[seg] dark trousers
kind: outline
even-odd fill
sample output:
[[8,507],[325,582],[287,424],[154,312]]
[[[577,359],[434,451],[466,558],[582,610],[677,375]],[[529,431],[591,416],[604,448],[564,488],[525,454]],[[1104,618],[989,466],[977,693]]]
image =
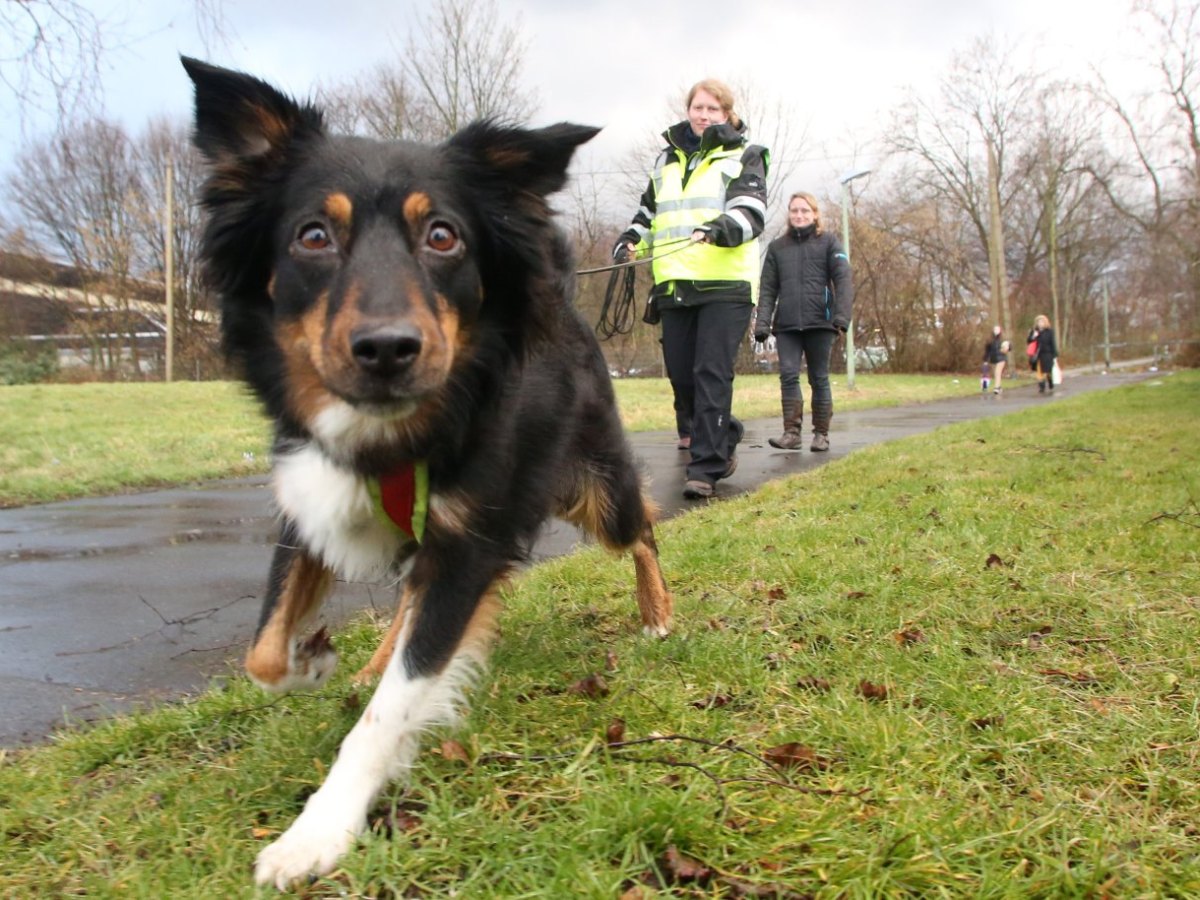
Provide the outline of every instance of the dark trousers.
[[782,400],[802,402],[799,380],[802,358],[807,361],[807,378],[811,391],[811,402],[814,430],[826,434],[832,414],[833,402],[829,376],[832,347],[837,337],[837,330],[814,328],[800,331],[782,331],[775,335],[780,375]]
[[701,305],[669,308],[662,311],[662,341],[667,372],[675,394],[678,412],[680,395],[690,391],[692,399],[691,443],[687,479],[714,483],[724,475],[744,428],[732,414],[734,364],[739,345],[746,334],[753,307],[747,303],[711,301]]

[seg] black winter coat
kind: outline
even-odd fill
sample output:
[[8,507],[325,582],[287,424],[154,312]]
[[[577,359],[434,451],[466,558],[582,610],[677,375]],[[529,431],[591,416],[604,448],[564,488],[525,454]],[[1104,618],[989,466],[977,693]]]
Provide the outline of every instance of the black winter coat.
[[1045,328],[1038,332],[1036,336],[1038,352],[1036,358],[1038,365],[1043,373],[1049,373],[1058,354],[1057,346],[1054,332],[1052,328]]
[[760,295],[754,330],[756,334],[818,328],[844,332],[849,326],[852,316],[853,289],[848,258],[836,236],[829,232],[817,234],[813,225],[792,230],[769,244],[761,276]]

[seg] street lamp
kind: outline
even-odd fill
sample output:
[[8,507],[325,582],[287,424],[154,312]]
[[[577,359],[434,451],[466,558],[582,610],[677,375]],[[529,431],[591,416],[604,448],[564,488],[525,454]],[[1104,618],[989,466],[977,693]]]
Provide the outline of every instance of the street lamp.
[[[870,174],[871,169],[861,169],[848,172],[839,179],[842,191],[842,220],[843,242],[848,264],[850,260],[849,201],[849,183],[856,179]],[[847,379],[847,388],[853,390],[855,386],[855,355],[853,317],[847,324],[846,339],[847,361],[846,365]]]

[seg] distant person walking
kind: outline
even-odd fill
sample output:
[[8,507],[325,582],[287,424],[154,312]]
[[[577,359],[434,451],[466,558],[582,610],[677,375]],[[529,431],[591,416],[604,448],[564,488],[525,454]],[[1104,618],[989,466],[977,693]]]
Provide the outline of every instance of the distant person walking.
[[733,474],[737,464],[736,449],[745,428],[732,414],[734,362],[752,314],[759,272],[758,238],[765,226],[768,150],[747,141],[746,126],[734,111],[734,92],[720,81],[709,79],[694,84],[686,96],[686,118],[664,131],[666,146],[659,154],[631,226],[619,237],[613,252],[618,261],[636,252],[653,251],[653,302],[661,317],[664,359],[674,395],[680,444],[687,443],[690,454],[683,494],[688,499],[711,497],[717,481]]
[[1002,393],[1003,375],[1008,362],[1009,342],[1003,338],[1002,327],[997,325],[993,327],[991,338],[985,346],[983,354],[983,372],[982,389],[985,393],[988,389],[990,372],[990,381],[993,393],[998,395]]
[[831,353],[836,338],[848,329],[852,316],[853,287],[848,257],[836,235],[824,230],[818,202],[811,193],[797,192],[789,199],[787,231],[769,244],[762,271],[760,299],[754,327],[754,338],[761,343],[774,333],[779,360],[783,430],[781,437],[768,439],[772,447],[791,450],[802,448],[803,397],[798,383],[802,360],[807,361],[807,378],[811,393],[813,438],[809,450],[817,452],[829,450],[828,433],[833,412],[833,400],[829,377]]
[[1047,316],[1040,315],[1036,318],[1034,327],[1030,334],[1029,341],[1036,341],[1036,353],[1032,361],[1038,384],[1039,394],[1054,390],[1053,370],[1058,354],[1054,331]]

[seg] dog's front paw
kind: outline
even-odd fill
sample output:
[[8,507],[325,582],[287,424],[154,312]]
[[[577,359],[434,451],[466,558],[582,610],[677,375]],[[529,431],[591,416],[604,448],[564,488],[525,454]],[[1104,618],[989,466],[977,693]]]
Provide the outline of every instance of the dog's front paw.
[[323,685],[331,676],[336,668],[338,656],[325,627],[321,628],[303,641],[293,643],[289,649],[287,671],[278,681],[263,685],[272,692],[280,693],[315,690]]
[[322,818],[306,814],[301,815],[283,835],[257,855],[254,880],[261,885],[272,884],[282,891],[298,880],[326,874],[334,869],[337,862],[353,845],[361,828],[337,823],[333,817]]

